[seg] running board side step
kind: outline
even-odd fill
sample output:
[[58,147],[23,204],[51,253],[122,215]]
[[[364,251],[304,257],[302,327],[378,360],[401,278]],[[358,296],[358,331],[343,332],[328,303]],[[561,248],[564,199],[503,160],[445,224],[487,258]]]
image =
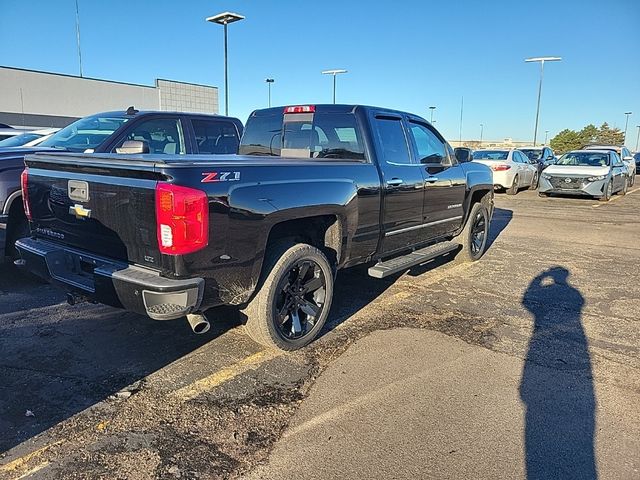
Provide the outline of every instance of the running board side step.
[[460,245],[455,242],[447,241],[449,242],[442,242],[426,247],[403,256],[393,258],[376,264],[368,269],[368,275],[372,277],[381,279],[386,277],[408,269],[412,267],[426,262],[457,249]]

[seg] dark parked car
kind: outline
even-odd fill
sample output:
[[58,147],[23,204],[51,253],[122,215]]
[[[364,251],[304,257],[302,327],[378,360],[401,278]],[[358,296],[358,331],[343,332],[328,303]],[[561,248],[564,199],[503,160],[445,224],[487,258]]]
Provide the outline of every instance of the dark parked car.
[[210,308],[225,304],[239,306],[246,317],[246,331],[260,344],[290,350],[306,345],[319,334],[331,308],[336,270],[370,262],[369,276],[383,278],[458,249],[457,261],[477,261],[485,252],[493,206],[493,182],[490,168],[474,163],[459,164],[450,145],[427,121],[415,115],[381,108],[347,105],[304,105],[257,110],[248,119],[238,156],[196,156],[186,160],[178,155],[45,154],[28,156],[22,178],[32,235],[15,243],[22,257],[16,263],[68,290],[70,303],[88,299],[138,312],[160,321],[186,316],[196,334],[210,328],[204,313]]
[[538,164],[539,174],[546,167],[555,163],[557,159],[553,150],[549,147],[544,146],[542,147],[526,147],[518,149],[525,154],[533,163],[534,161]]
[[212,115],[148,111],[137,111],[132,107],[125,111],[106,112],[83,118],[69,125],[35,147],[17,147],[0,149],[0,262],[5,255],[14,256],[13,245],[15,240],[28,234],[28,223],[24,212],[20,186],[20,173],[24,170],[24,155],[39,152],[56,151],[109,153],[123,147],[124,141],[137,141],[127,150],[133,152],[163,154],[236,154],[243,128],[239,119]]
[[636,174],[640,174],[640,152],[636,152],[633,157],[635,161],[636,165]]

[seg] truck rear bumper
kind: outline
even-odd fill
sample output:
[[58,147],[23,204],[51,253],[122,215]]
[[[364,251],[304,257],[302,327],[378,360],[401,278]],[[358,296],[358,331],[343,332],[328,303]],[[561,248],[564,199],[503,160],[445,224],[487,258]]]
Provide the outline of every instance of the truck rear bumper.
[[123,263],[38,239],[24,238],[15,243],[23,261],[21,267],[42,278],[60,286],[70,292],[87,298],[88,300],[113,306],[146,315],[155,320],[168,320],[178,318],[198,310],[202,301],[205,281],[201,278],[194,278],[183,280],[168,279],[160,276],[158,272],[145,268]]

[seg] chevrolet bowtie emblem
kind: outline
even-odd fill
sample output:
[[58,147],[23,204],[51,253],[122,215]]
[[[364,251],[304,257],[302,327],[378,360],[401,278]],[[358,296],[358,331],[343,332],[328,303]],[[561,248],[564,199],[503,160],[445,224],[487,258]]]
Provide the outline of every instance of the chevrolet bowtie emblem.
[[69,209],[69,214],[75,215],[76,219],[81,219],[90,218],[91,214],[91,210],[89,209],[84,208],[83,206],[79,204],[75,204],[74,206],[70,206]]

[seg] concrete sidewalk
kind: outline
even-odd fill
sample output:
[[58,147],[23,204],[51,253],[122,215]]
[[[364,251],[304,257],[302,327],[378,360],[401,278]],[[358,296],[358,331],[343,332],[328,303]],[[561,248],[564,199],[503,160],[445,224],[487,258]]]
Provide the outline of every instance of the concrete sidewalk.
[[631,479],[640,477],[640,394],[605,384],[594,384],[589,369],[581,365],[566,365],[558,369],[525,363],[520,359],[466,343],[445,335],[425,330],[400,329],[376,332],[358,342],[322,374],[271,454],[269,463],[252,472],[249,479],[395,479],[528,478],[569,478]]

